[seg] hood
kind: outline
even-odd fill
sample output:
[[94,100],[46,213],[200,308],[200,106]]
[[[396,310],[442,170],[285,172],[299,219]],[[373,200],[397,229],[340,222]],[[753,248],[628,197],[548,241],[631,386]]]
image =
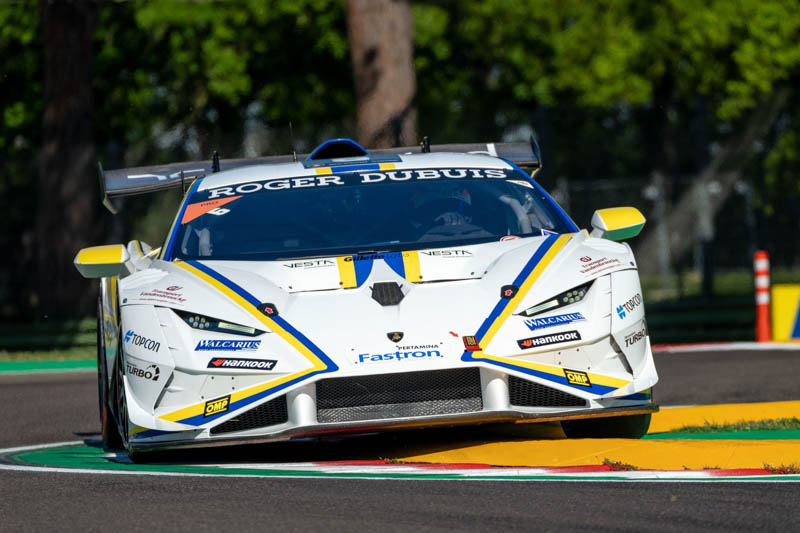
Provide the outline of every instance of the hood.
[[[281,290],[289,293],[356,288],[376,277],[398,277],[413,283],[420,283],[475,279],[481,278],[499,257],[517,248],[527,246],[522,238],[509,241],[488,243],[468,246],[368,253],[354,255],[308,258],[263,262],[213,261],[215,267],[236,277],[254,275],[276,285]],[[387,269],[395,275],[383,274]]]
[[[265,262],[204,261],[181,263],[154,261],[150,268],[127,277],[120,282],[121,305],[146,304],[193,312],[264,330],[263,321],[247,309],[228,288],[249,298],[253,304],[270,303],[281,317],[322,349],[352,361],[352,354],[375,353],[399,346],[447,346],[459,354],[464,351],[462,336],[474,335],[501,300],[501,287],[518,283],[521,273],[534,262],[541,271],[528,291],[513,301],[515,314],[573,287],[615,271],[635,268],[632,255],[626,246],[590,237],[584,231],[566,237],[566,244],[543,264],[535,256],[550,237],[534,237],[476,245],[368,255]],[[373,298],[373,286],[381,282],[395,282],[403,294],[398,305],[382,305]],[[402,332],[403,342],[393,342],[387,337],[394,332]]]

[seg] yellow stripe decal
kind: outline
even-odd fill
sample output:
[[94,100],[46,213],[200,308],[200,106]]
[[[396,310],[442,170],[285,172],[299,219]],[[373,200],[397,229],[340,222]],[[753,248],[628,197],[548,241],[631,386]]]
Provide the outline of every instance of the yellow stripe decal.
[[[483,353],[481,358],[502,363],[508,363],[555,376],[564,377],[564,371],[562,367],[526,361],[515,358],[511,358],[495,356]],[[615,389],[629,385],[630,381],[593,373],[585,372],[589,377],[592,384],[615,388]]]
[[131,427],[130,426],[128,433],[129,437],[137,434],[148,430],[148,428],[143,427],[135,425]]
[[420,268],[419,256],[417,251],[405,251],[402,255],[405,274],[405,278],[409,281],[414,282],[418,282],[422,280]]
[[315,169],[316,175],[328,175],[332,174],[332,171],[330,167],[320,167]]
[[135,240],[136,245],[138,252],[140,256],[144,256],[145,255],[141,246],[141,241],[137,240]]
[[[351,256],[346,256],[344,257],[337,257],[337,263],[340,279],[340,284],[342,288],[350,288],[357,287],[355,268],[355,266]],[[346,259],[351,259],[350,261],[346,261]]]
[[606,229],[610,231],[637,225],[644,224],[645,220],[642,214],[637,209],[630,207],[619,207],[615,208],[608,208],[597,210],[606,227]]
[[[480,347],[488,346],[503,324],[511,315],[554,259],[571,239],[571,235],[554,236],[550,237],[543,243],[517,278],[514,284],[520,287],[517,294],[509,300],[501,300],[478,331],[475,337]],[[569,385],[562,367],[531,362],[509,357],[505,357],[488,354],[481,350],[473,352],[465,351],[462,360],[487,362],[567,385]],[[592,392],[604,394],[614,389],[628,385],[630,381],[592,373],[588,373],[592,386]],[[585,387],[575,385],[576,389],[588,389]]]
[[[479,341],[482,346],[488,346],[500,328],[506,320],[513,312],[530,290],[533,285],[556,256],[567,243],[571,239],[571,235],[561,235],[555,241],[542,258],[535,266],[519,288],[517,293],[508,303],[503,310],[491,324],[486,332]],[[478,354],[482,352],[474,352]]]
[[394,163],[380,163],[379,165],[379,169],[382,170],[395,170],[396,168],[396,164]]
[[213,420],[224,414],[234,411],[318,373],[335,371],[339,368],[308,339],[279,316],[270,318],[257,309],[257,300],[243,289],[223,276],[198,262],[177,262],[173,264],[200,278],[239,305],[306,358],[312,366],[308,368],[294,373],[284,375],[270,381],[234,392],[230,396],[229,409],[217,415],[204,416],[205,401],[160,416],[162,420],[173,421],[198,426]]
[[116,244],[114,245],[108,245],[89,247],[80,250],[76,259],[76,263],[81,264],[110,264],[122,262],[124,247],[123,245]]

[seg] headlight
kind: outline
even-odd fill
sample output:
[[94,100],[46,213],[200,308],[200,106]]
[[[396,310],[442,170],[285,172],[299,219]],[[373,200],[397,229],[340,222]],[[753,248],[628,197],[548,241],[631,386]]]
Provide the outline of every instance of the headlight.
[[191,313],[183,311],[173,310],[178,316],[192,328],[205,331],[211,331],[235,334],[249,336],[257,336],[266,332],[251,327],[232,323],[195,313]]
[[593,280],[579,286],[575,287],[556,296],[549,300],[531,307],[518,314],[529,317],[557,308],[577,303],[583,300],[594,280]]

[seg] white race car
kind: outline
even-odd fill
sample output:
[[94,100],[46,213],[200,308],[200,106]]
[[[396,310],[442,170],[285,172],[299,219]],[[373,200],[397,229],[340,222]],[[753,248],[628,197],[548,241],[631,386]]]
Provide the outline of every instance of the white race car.
[[123,447],[134,457],[150,450],[269,441],[400,428],[466,424],[559,421],[568,437],[597,436],[642,437],[655,410],[651,389],[657,381],[635,261],[628,244],[612,242],[636,236],[646,221],[635,207],[596,210],[591,232],[580,230],[524,168],[538,169],[538,149],[534,142],[433,146],[367,151],[349,139],[328,140],[303,160],[285,157],[191,163],[103,172],[104,204],[113,209],[109,197],[189,186],[167,238],[157,250],[140,241],[82,249],[74,261],[83,277],[100,279],[98,363],[99,399],[104,443],[110,448]]

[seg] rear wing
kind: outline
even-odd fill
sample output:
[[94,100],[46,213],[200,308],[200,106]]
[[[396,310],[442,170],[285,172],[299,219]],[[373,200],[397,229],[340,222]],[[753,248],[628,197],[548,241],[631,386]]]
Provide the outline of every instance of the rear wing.
[[[103,205],[116,215],[117,210],[110,200],[119,197],[155,192],[176,188],[184,190],[195,180],[215,172],[256,165],[288,163],[305,160],[303,164],[313,163],[313,155],[318,152],[319,148],[311,154],[269,156],[264,157],[221,160],[215,155],[212,161],[187,162],[106,171],[98,162],[100,184]],[[540,150],[535,140],[532,136],[530,142],[518,142],[428,145],[427,139],[421,144],[423,152],[480,153],[504,159],[524,169],[533,170],[540,168]],[[381,156],[416,153],[420,152],[419,146],[369,150],[362,149],[368,158],[377,158]],[[325,164],[330,164],[331,160],[327,159]],[[357,146],[353,141],[348,141]]]

